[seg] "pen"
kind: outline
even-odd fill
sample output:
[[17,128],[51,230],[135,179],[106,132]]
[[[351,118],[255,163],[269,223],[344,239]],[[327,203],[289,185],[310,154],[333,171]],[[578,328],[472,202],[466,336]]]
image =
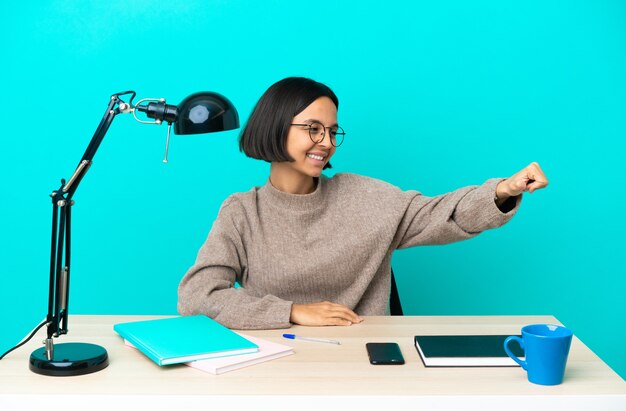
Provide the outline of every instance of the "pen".
[[289,339],[296,339],[306,341],[315,342],[326,343],[340,345],[342,344],[338,341],[336,340],[324,339],[317,338],[303,337],[297,336],[293,334],[283,334],[283,337]]

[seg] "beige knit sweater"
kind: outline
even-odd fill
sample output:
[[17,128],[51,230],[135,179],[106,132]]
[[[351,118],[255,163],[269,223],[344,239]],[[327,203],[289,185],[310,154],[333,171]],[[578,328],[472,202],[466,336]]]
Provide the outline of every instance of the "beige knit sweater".
[[[494,202],[496,184],[502,179],[490,179],[481,186],[465,187],[444,195],[429,198],[415,191],[405,191],[379,180],[352,174],[337,174],[332,178],[320,177],[315,192],[305,195],[288,194],[275,189],[270,183],[243,193],[233,194],[224,201],[206,241],[199,251],[195,264],[189,269],[179,285],[178,311],[183,315],[206,314],[228,327],[238,329],[288,328],[292,303],[311,303],[325,300],[345,305],[360,315],[385,315],[388,311],[391,255],[395,249],[421,245],[443,244],[470,238],[484,230],[501,226],[511,218],[519,207],[521,196],[512,201],[511,210],[505,213]],[[233,288],[237,281],[243,288]]]

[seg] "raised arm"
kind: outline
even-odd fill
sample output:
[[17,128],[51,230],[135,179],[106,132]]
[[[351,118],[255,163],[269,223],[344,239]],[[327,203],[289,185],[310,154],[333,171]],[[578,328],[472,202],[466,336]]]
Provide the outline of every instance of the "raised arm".
[[503,179],[490,179],[480,186],[474,186],[464,187],[449,193],[433,197],[428,197],[417,193],[411,200],[399,225],[396,236],[397,249],[421,245],[429,245],[446,244],[471,238],[485,230],[501,226],[513,216],[519,206],[520,198],[517,198],[515,204],[510,211],[506,213],[499,209],[495,201],[495,193],[496,185]]
[[409,202],[396,234],[397,249],[420,245],[445,244],[470,238],[485,230],[502,226],[511,219],[519,207],[522,192],[532,192],[547,186],[548,180],[537,163],[532,163],[508,179],[490,179],[480,186],[465,187],[444,195],[429,198],[416,192]]

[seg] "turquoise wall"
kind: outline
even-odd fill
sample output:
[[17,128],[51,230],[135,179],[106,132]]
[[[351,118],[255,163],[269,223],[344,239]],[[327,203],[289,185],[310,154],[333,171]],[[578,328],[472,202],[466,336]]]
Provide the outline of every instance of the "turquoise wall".
[[[508,225],[464,243],[399,251],[393,258],[403,301],[408,314],[448,315],[553,314],[625,378],[626,303],[623,259],[626,104],[626,4],[622,1],[496,1],[394,2],[182,1],[66,1],[2,2],[1,9],[2,69],[0,79],[3,118],[0,167],[3,180],[0,305],[5,316],[11,319],[0,335],[0,352],[13,345],[46,315],[50,227],[50,194],[62,177],[69,178],[101,118],[111,93],[132,89],[141,97],[166,97],[173,105],[192,92],[209,89],[230,97],[245,120],[262,92],[273,82],[290,75],[308,76],[331,85],[340,97],[340,121],[349,134],[333,162],[335,171],[361,173],[433,195],[498,176],[509,176],[532,161],[540,162],[551,181],[548,189],[525,197],[520,212]],[[177,284],[194,259],[225,196],[265,182],[269,167],[237,152],[237,131],[207,136],[173,137],[168,165],[161,164],[167,128],[137,124],[130,115],[116,118],[75,198],[74,213],[71,312],[87,314],[175,314]]]

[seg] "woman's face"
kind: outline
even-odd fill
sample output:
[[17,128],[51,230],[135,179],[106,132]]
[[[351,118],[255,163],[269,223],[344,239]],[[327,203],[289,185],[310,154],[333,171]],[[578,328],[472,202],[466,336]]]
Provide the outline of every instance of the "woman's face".
[[293,118],[292,124],[310,124],[314,122],[319,123],[326,127],[323,140],[315,144],[310,137],[308,126],[291,126],[287,138],[287,152],[295,161],[286,163],[296,171],[307,176],[314,177],[319,177],[324,167],[329,161],[337,149],[331,144],[328,127],[337,126],[337,108],[331,99],[325,96],[319,98],[314,101],[305,109]]

